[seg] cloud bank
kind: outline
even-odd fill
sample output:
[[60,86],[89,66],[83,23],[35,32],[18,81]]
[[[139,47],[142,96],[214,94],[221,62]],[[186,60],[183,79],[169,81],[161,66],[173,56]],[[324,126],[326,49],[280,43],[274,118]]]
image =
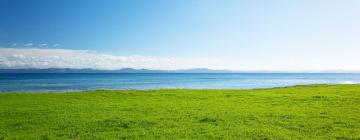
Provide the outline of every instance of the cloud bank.
[[33,45],[33,43],[26,43],[28,44],[24,44],[24,46],[29,47]]
[[4,69],[23,68],[74,68],[76,69],[87,68],[109,70],[125,68],[134,68],[138,69],[142,68],[149,69],[170,70],[177,69],[204,68],[219,69],[223,67],[223,62],[219,60],[214,59],[202,58],[175,58],[153,57],[135,55],[131,56],[121,56],[98,53],[93,51],[83,50],[57,49],[26,48],[0,48],[0,68]]
[[255,71],[261,70],[272,71],[293,71],[297,72],[308,71],[354,71],[358,72],[360,68],[358,56],[352,54],[344,55],[340,58],[334,58],[335,55],[318,55],[311,57],[296,56],[287,58],[288,57],[282,57],[272,56],[262,57],[257,54],[253,54],[250,56],[243,56],[247,59],[224,59],[202,58],[155,57],[135,55],[125,56],[113,55],[95,52],[96,51],[83,50],[61,49],[43,47],[41,48],[0,48],[0,69],[34,68],[38,68],[42,69],[47,68],[67,68],[80,69],[87,68],[103,70],[112,70],[125,68],[167,70],[201,68],[234,70]]

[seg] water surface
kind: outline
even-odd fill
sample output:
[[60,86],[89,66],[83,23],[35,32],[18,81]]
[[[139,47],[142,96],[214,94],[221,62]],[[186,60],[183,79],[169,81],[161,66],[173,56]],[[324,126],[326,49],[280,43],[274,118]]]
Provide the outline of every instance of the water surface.
[[360,83],[360,74],[347,74],[311,73],[238,73],[234,74],[230,73],[220,74],[221,73],[211,74],[168,73],[146,74],[109,74],[99,73],[97,74],[0,74],[0,91],[77,91],[103,89],[157,89],[170,88],[209,89],[244,89],[263,88],[280,87],[296,85],[319,84],[351,84]]

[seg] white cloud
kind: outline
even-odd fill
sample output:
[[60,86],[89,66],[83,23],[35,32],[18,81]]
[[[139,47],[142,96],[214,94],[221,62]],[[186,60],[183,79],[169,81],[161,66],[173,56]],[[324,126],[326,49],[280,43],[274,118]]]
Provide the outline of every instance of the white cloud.
[[24,44],[24,46],[29,47],[33,45],[33,43],[26,43],[28,44]]
[[54,44],[53,47],[57,47],[61,44]]
[[285,57],[268,56],[262,57],[262,54],[252,54],[248,56],[240,56],[237,58],[220,59],[206,58],[185,58],[163,57],[154,57],[134,55],[128,56],[122,56],[99,53],[95,51],[83,50],[60,49],[40,48],[0,48],[0,68],[71,68],[82,68],[105,69],[138,68],[170,70],[175,69],[205,68],[216,69],[243,70],[272,70],[295,71],[318,70],[360,70],[357,52],[348,53],[340,58],[336,57],[332,57],[336,55],[321,55],[314,57],[305,57],[301,56]]
[[93,51],[81,50],[57,49],[26,48],[0,48],[0,68],[83,68],[106,69],[134,68],[159,69],[177,69],[200,68],[209,68],[216,69],[223,68],[223,62],[219,60],[204,58],[174,58],[152,57],[134,55],[132,56],[120,56],[97,53]]
[[44,43],[43,44],[39,44],[39,47],[45,47],[49,45],[45,43]]

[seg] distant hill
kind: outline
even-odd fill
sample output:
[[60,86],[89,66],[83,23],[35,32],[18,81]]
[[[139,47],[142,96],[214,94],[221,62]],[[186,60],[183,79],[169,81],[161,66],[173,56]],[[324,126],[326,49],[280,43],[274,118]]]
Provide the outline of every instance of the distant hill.
[[60,68],[50,68],[46,69],[0,69],[0,73],[229,73],[232,71],[222,70],[214,70],[203,68],[192,69],[176,70],[157,70],[141,69],[125,68],[117,70],[106,70],[86,69],[78,69]]
[[31,68],[27,69],[0,69],[0,73],[360,73],[360,71],[351,71],[337,70],[315,71],[242,71],[220,70],[215,70],[204,68],[187,69],[173,70],[156,70],[142,69],[126,68],[115,70],[108,70],[86,69],[81,69],[59,68],[54,68],[40,69]]

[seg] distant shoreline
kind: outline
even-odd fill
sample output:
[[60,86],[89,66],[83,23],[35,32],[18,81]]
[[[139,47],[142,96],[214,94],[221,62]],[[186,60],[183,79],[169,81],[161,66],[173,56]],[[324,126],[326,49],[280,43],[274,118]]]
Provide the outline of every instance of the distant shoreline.
[[52,74],[61,73],[74,73],[78,74],[97,73],[104,73],[117,74],[115,73],[124,74],[133,73],[137,74],[144,73],[154,74],[163,73],[197,73],[201,74],[202,73],[214,74],[221,73],[219,74],[226,73],[232,73],[236,74],[247,73],[290,73],[288,74],[295,73],[312,73],[316,74],[325,73],[334,74],[338,73],[343,74],[348,73],[353,74],[360,73],[360,71],[338,70],[317,70],[315,71],[311,70],[295,71],[291,71],[269,70],[219,70],[204,68],[185,69],[169,70],[144,69],[125,68],[112,70],[108,70],[90,69],[87,68],[83,69],[59,68],[49,68],[43,69],[29,68],[25,68],[23,69],[0,69],[0,74],[2,73],[6,74],[7,72],[8,74],[15,73],[45,73],[54,73]]

